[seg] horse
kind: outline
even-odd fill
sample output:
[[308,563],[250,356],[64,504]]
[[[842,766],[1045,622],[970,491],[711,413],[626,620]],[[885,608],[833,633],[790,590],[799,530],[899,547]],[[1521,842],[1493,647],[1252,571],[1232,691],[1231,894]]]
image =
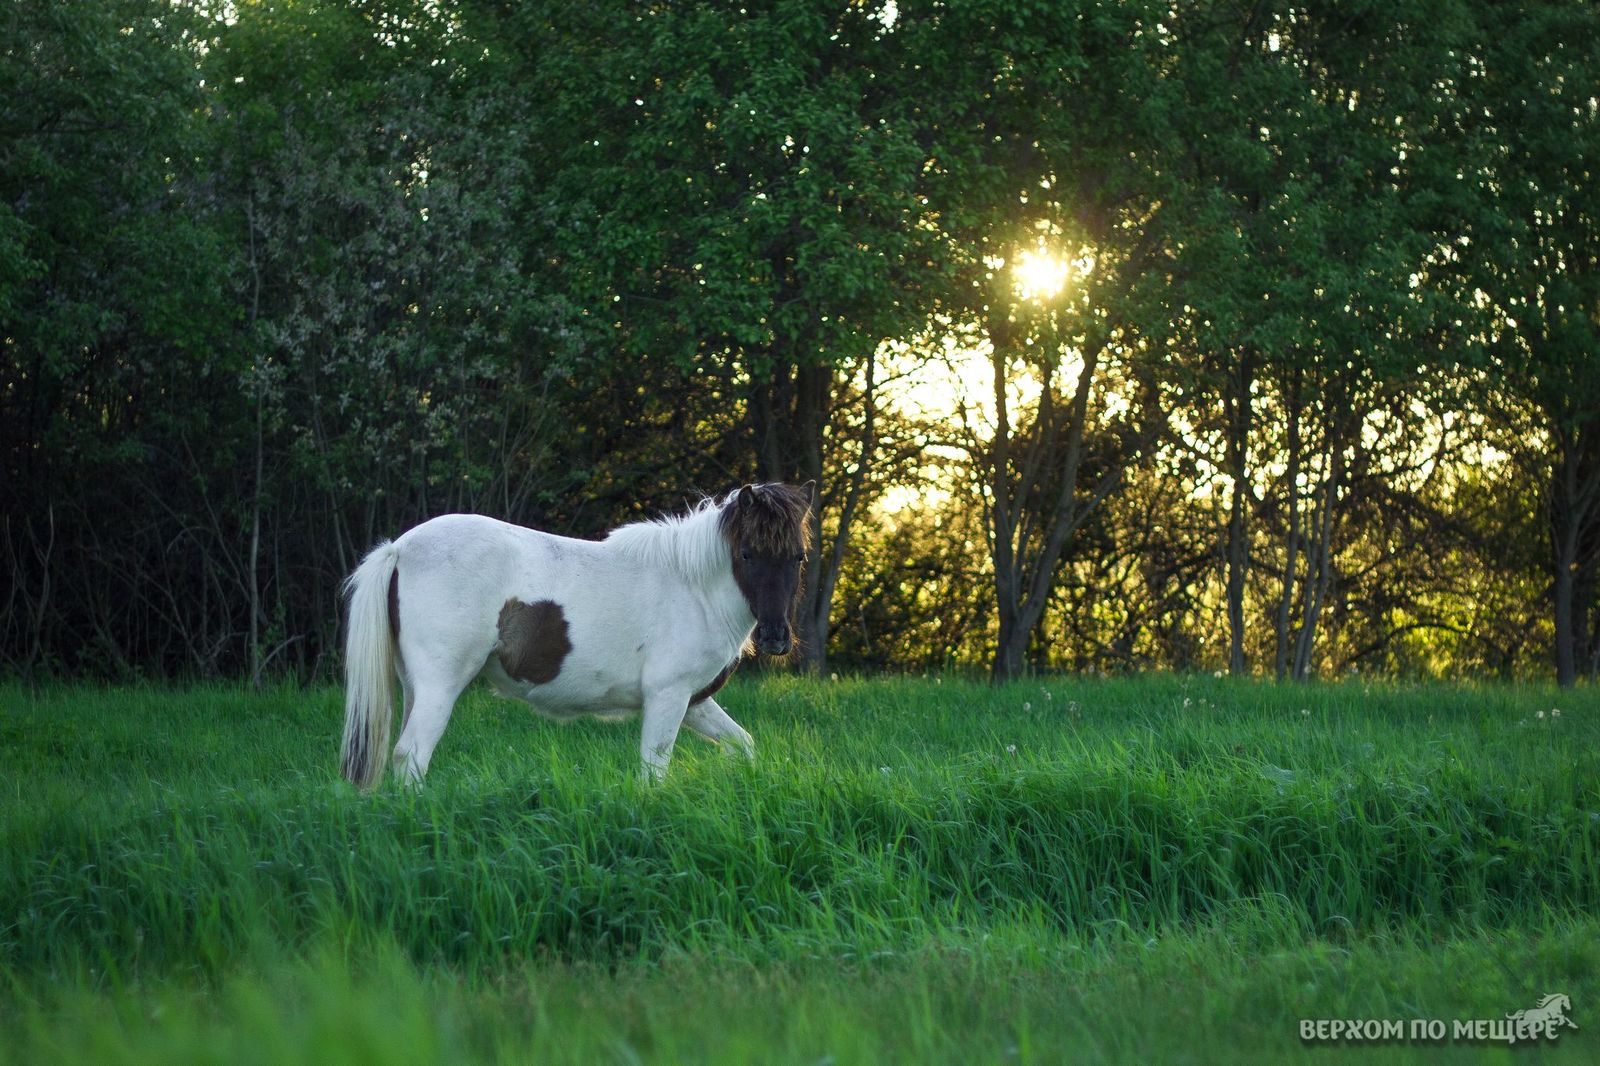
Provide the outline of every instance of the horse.
[[641,774],[650,782],[664,778],[681,724],[725,749],[753,757],[753,740],[712,698],[747,652],[786,655],[794,645],[792,618],[810,538],[810,492],[783,483],[748,484],[720,499],[705,498],[686,513],[620,526],[598,541],[568,538],[473,514],[440,515],[372,548],[342,585],[349,602],[345,663],[346,695],[340,771],[363,790],[376,786],[383,775],[393,711],[393,677],[403,689],[402,727],[392,758],[399,779],[420,785],[459,695],[481,675],[501,694],[525,701],[550,719],[641,717]]
[[1562,1027],[1578,1028],[1575,1022],[1565,1016],[1571,1009],[1570,997],[1563,993],[1545,995],[1535,1007],[1507,1014],[1506,1018],[1514,1022],[1514,1031],[1519,1039],[1538,1039],[1540,1035],[1552,1038],[1558,1036]]

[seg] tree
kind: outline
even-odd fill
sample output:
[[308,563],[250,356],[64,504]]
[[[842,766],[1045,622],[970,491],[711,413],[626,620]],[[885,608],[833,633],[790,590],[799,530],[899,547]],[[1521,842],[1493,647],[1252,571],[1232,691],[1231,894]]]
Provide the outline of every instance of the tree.
[[870,475],[880,458],[873,410],[877,348],[919,324],[921,288],[938,272],[939,245],[924,225],[919,183],[925,157],[913,98],[897,91],[917,54],[891,19],[866,7],[787,0],[734,16],[722,5],[698,3],[643,9],[622,3],[525,5],[486,12],[483,30],[517,51],[529,91],[546,102],[534,169],[561,215],[551,234],[563,284],[591,320],[610,327],[596,364],[612,375],[650,359],[714,381],[723,401],[738,405],[734,434],[747,451],[728,473],[733,477],[817,483],[820,508],[799,623],[804,662],[815,670],[824,662],[831,600],[845,546],[875,482]]
[[[1487,4],[1478,9],[1479,27],[1471,73],[1461,91],[1468,102],[1461,174],[1478,198],[1465,228],[1461,258],[1466,270],[1463,316],[1479,323],[1486,340],[1485,391],[1490,416],[1508,427],[1507,446],[1545,488],[1543,504],[1549,537],[1550,598],[1554,625],[1553,659],[1559,685],[1572,686],[1585,657],[1600,663],[1600,640],[1590,633],[1600,549],[1600,276],[1600,198],[1594,178],[1600,163],[1600,120],[1593,95],[1600,71],[1600,14],[1591,4],[1547,1],[1510,10]],[[1516,420],[1519,408],[1534,414],[1533,425]]]
[[1222,546],[1231,671],[1247,671],[1246,593],[1261,562],[1253,558],[1251,524],[1273,490],[1268,470],[1279,464],[1284,533],[1274,620],[1277,676],[1307,677],[1322,609],[1330,596],[1339,520],[1370,424],[1394,393],[1430,388],[1415,352],[1437,346],[1427,301],[1417,289],[1417,272],[1442,239],[1429,205],[1438,194],[1437,88],[1456,68],[1456,9],[1403,5],[1356,17],[1328,16],[1291,6],[1221,2],[1189,9],[1175,21],[1169,116],[1173,135],[1155,164],[1167,180],[1164,245],[1172,250],[1166,317],[1183,360],[1173,404],[1199,441],[1219,441],[1207,460],[1229,484]]
[[[973,6],[934,19],[945,43],[937,63],[949,92],[928,106],[934,158],[932,193],[938,224],[962,273],[934,313],[964,344],[981,344],[989,353],[993,385],[986,422],[969,420],[968,445],[985,510],[998,628],[990,672],[997,682],[1020,674],[1062,561],[1079,527],[1117,485],[1123,467],[1139,449],[1141,403],[1111,396],[1109,383],[1128,386],[1154,353],[1140,341],[1136,306],[1128,297],[1158,249],[1149,238],[1149,217],[1156,211],[1137,137],[1150,128],[1144,104],[1158,68],[1157,10],[1133,4],[1109,12],[1091,5],[1069,10]],[[1074,270],[1070,282],[1029,292],[1015,267],[1029,258],[1049,271]]]
[[[198,85],[189,12],[161,3],[120,0],[97,5],[10,4],[0,16],[0,270],[0,506],[8,591],[0,627],[0,652],[25,676],[40,668],[85,668],[132,673],[157,660],[177,628],[163,585],[135,580],[148,566],[176,567],[179,553],[131,516],[145,511],[143,494],[172,477],[169,448],[178,429],[205,420],[204,400],[215,398],[222,422],[230,418],[230,397],[207,388],[206,362],[230,320],[215,237],[191,211],[183,188],[196,172]],[[162,618],[160,625],[125,625],[143,611]],[[169,398],[186,391],[203,404],[177,407]],[[163,485],[174,496],[187,486]]]

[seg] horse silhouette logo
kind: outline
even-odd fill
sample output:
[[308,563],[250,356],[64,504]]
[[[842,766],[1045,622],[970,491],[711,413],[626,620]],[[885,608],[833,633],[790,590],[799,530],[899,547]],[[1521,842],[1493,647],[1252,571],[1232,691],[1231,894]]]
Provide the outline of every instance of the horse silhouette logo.
[[1518,1039],[1537,1039],[1541,1036],[1556,1038],[1563,1028],[1577,1029],[1578,1025],[1566,1016],[1571,1009],[1570,999],[1567,994],[1557,993],[1544,996],[1535,1007],[1517,1011],[1506,1016],[1513,1024]]

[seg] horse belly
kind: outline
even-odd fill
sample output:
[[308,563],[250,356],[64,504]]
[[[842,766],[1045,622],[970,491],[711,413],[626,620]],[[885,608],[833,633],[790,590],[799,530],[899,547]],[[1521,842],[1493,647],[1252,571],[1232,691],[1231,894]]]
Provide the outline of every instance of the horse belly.
[[537,713],[546,718],[564,720],[585,717],[619,720],[637,716],[643,705],[643,694],[637,676],[631,681],[600,668],[584,668],[582,664],[573,664],[548,683],[531,683],[509,675],[497,657],[491,657],[483,674],[500,695],[527,703]]

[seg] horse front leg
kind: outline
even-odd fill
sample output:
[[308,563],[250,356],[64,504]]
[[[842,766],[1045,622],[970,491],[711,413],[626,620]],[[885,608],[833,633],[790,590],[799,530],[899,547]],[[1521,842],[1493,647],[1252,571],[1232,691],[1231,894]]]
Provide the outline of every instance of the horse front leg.
[[677,688],[652,690],[646,695],[642,715],[641,748],[641,774],[647,782],[659,782],[665,777],[677,735],[686,715],[689,693]]
[[714,699],[708,697],[688,707],[684,722],[695,733],[722,746],[724,751],[736,751],[753,760],[754,756],[754,744],[751,735],[726,713]]

